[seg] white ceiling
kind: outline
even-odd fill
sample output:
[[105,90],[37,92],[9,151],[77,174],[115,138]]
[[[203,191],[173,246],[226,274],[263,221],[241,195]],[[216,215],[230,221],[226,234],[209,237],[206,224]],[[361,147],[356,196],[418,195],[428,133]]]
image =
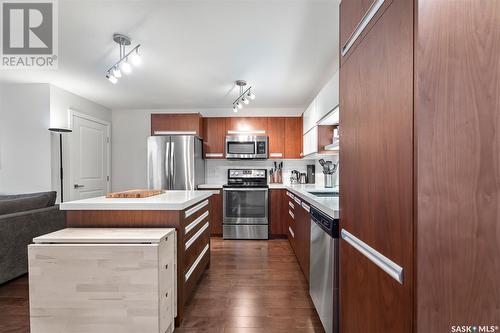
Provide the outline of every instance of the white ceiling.
[[[303,107],[309,102],[338,67],[338,0],[213,0],[117,1],[61,0],[59,4],[59,69],[51,71],[24,71],[0,70],[0,82],[48,82],[113,109],[206,108],[227,107],[229,113],[232,102],[239,94],[233,80],[244,79],[254,86],[257,98],[251,106],[257,108],[272,108]],[[118,47],[111,39],[114,32],[127,33],[133,40],[133,45],[141,43],[143,65],[116,85],[110,84],[104,77],[104,71],[118,59]]]

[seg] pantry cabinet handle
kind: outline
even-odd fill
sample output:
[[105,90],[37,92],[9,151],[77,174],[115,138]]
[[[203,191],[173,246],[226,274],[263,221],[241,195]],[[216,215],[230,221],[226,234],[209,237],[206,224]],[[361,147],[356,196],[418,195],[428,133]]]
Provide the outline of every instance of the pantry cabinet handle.
[[394,279],[401,284],[403,284],[403,268],[386,257],[362,241],[344,229],[341,229],[341,238],[375,264],[390,276]]
[[353,32],[342,47],[342,56],[345,56],[356,41],[362,33],[363,31],[370,22],[382,5],[384,4],[385,0],[374,0],[374,1],[361,20],[358,24]]

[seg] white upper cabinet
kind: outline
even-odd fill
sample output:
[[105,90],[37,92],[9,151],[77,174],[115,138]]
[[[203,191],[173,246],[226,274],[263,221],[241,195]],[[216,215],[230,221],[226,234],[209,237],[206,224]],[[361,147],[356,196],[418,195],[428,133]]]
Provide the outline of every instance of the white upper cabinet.
[[313,100],[306,110],[303,114],[303,134],[304,134],[310,130],[311,128],[315,126],[317,120],[315,115],[316,111],[316,100]]
[[337,71],[327,83],[320,92],[316,98],[316,112],[315,114],[316,118],[316,122],[320,121],[324,117],[331,111],[338,106],[339,102],[339,71]]
[[318,126],[315,126],[303,135],[303,153],[304,157],[311,154],[318,153]]
[[339,71],[337,71],[326,84],[312,102],[303,114],[303,133],[305,134],[310,130],[324,117],[339,104]]

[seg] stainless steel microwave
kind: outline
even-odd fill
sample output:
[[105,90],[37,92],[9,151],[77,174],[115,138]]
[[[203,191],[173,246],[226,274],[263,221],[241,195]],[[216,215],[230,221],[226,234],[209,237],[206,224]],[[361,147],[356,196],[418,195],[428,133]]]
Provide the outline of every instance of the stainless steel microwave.
[[225,144],[226,156],[227,159],[268,159],[268,136],[253,136],[239,135],[237,136],[226,136]]

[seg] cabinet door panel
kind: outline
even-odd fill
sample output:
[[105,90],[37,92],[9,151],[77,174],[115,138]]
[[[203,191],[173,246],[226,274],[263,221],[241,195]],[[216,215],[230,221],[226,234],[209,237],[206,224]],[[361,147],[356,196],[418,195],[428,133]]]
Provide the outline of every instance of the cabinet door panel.
[[210,232],[212,236],[221,236],[223,227],[222,228],[223,216],[223,204],[221,190],[219,189],[208,189],[206,190],[219,191],[219,194],[215,194],[210,197],[210,213],[209,217],[210,221],[210,228],[211,232]]
[[284,197],[286,197],[285,190],[277,189],[271,189],[270,192],[269,213],[270,219],[270,229],[269,234],[273,237],[286,237],[287,233],[287,220],[286,215],[288,211],[285,209],[287,204]]
[[[267,134],[267,117],[231,117],[226,119],[226,131],[241,131],[245,132],[258,131],[263,131]],[[265,134],[260,134],[263,135]]]
[[413,3],[409,1],[394,1],[342,66],[340,79],[342,142],[340,146],[340,159],[344,168],[340,174],[341,180],[340,223],[343,228],[403,268],[404,280],[402,286],[341,239],[341,257],[340,278],[341,332],[410,332],[412,327],[413,243]]
[[225,146],[225,132],[226,118],[222,117],[215,118],[204,118],[204,132],[205,136],[204,145],[204,154],[205,158],[224,158]]
[[268,124],[267,129],[268,127],[269,145],[269,158],[284,158],[285,156],[284,152],[285,152],[284,148],[285,144],[285,117],[268,117]]
[[303,147],[302,142],[302,117],[286,117],[285,120],[285,141],[284,148],[285,158],[290,159],[298,159],[302,157],[302,151]]
[[151,135],[155,135],[155,132],[159,131],[163,131],[170,132],[168,131],[195,132],[199,137],[203,138],[203,119],[199,113],[193,113],[189,114],[151,114]]

